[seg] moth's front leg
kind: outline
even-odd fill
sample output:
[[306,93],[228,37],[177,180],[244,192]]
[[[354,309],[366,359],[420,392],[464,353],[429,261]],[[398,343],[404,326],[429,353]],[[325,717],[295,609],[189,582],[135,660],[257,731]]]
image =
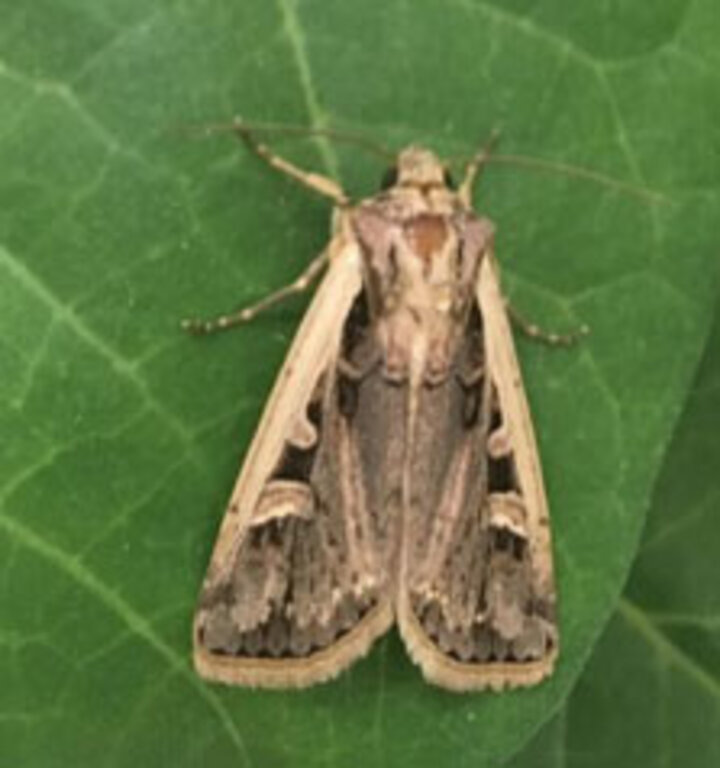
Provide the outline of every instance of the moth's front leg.
[[255,140],[251,129],[245,126],[240,120],[236,120],[234,124],[235,132],[251,151],[273,168],[294,179],[304,186],[334,201],[336,205],[343,207],[348,205],[350,200],[340,185],[334,180],[321,174],[305,171],[289,161],[274,153],[265,145]]
[[494,129],[480,151],[471,159],[466,168],[464,177],[458,188],[458,196],[467,208],[472,208],[472,198],[474,186],[478,178],[500,137],[500,133],[498,129]]

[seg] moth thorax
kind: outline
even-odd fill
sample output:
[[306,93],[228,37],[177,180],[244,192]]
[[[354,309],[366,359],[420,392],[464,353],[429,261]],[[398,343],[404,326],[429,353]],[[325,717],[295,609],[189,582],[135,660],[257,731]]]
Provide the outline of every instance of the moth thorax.
[[435,260],[435,257],[442,256],[452,241],[451,229],[445,216],[428,213],[418,215],[407,221],[404,228],[406,238],[411,249],[426,265],[426,269],[430,268],[430,262]]

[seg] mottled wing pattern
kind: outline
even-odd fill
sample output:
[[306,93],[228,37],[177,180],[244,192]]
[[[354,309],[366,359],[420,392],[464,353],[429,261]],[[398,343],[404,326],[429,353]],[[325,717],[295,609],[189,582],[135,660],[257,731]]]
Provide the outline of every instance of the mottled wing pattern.
[[340,375],[337,369],[345,364],[343,350],[359,332],[358,309],[363,303],[357,248],[352,242],[335,256],[291,349],[265,413],[256,439],[228,508],[202,590],[195,622],[195,664],[202,675],[226,682],[273,687],[307,685],[333,676],[363,653],[392,620],[384,567],[377,557],[377,532],[373,529],[357,464],[356,448],[351,438],[353,385],[352,372]]
[[413,446],[410,501],[406,513],[402,582],[398,599],[398,618],[401,632],[410,652],[430,681],[459,690],[488,687],[496,689],[534,683],[550,672],[558,648],[547,508],[529,413],[492,257],[488,252],[481,267],[477,293],[455,361],[455,374],[441,384],[422,388],[418,427]]

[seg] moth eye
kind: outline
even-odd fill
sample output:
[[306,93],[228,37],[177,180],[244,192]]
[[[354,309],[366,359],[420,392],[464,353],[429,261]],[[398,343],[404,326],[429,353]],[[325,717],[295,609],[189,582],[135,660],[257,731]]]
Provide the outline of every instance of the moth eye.
[[454,190],[456,187],[454,180],[451,173],[448,169],[444,169],[444,182],[447,187]]
[[386,190],[396,185],[398,178],[398,171],[397,166],[389,166],[386,170],[382,178],[381,183],[381,189]]

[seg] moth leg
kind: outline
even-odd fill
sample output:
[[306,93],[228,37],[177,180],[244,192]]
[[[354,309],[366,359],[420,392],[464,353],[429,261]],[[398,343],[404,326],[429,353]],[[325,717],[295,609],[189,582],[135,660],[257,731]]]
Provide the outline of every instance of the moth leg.
[[466,168],[464,177],[458,188],[458,195],[461,200],[467,207],[471,207],[474,186],[480,174],[500,137],[500,130],[494,129],[480,151],[471,159]]
[[188,332],[202,335],[224,330],[248,322],[266,309],[282,301],[290,296],[301,293],[308,289],[312,283],[324,269],[330,258],[328,250],[324,250],[321,254],[311,261],[309,265],[295,281],[269,294],[262,299],[231,314],[223,315],[211,320],[189,319],[181,321],[181,327]]
[[571,346],[578,342],[585,336],[589,334],[590,330],[586,324],[569,333],[563,334],[559,334],[552,332],[548,332],[538,326],[526,320],[507,300],[505,303],[508,314],[511,320],[525,335],[534,340],[553,346]]
[[323,175],[304,170],[274,153],[265,145],[255,140],[250,129],[244,126],[241,121],[235,120],[234,129],[239,138],[243,141],[250,150],[273,168],[291,177],[304,186],[334,201],[336,205],[342,207],[347,206],[350,202],[349,198],[336,181]]

